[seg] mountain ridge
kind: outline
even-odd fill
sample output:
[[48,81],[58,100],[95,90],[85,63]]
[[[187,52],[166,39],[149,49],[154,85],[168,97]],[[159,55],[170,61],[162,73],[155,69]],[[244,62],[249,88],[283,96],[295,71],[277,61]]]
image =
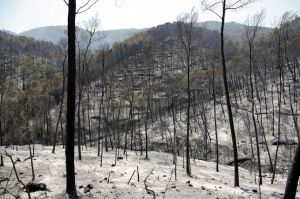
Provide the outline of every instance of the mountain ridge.
[[[48,26],[40,27],[21,32],[16,35],[22,36],[31,37],[37,40],[49,41],[55,44],[58,44],[62,37],[67,37],[65,33],[68,27],[64,25],[59,25],[57,26]],[[111,46],[117,42],[121,42],[133,36],[135,34],[149,29],[128,28],[130,29],[115,29],[109,30],[97,31],[97,35],[98,34],[106,35],[104,36],[101,41],[97,41],[93,44],[92,48],[96,49],[98,47],[102,45],[107,45]],[[244,25],[236,22],[225,22],[225,35],[232,40],[241,41],[245,30]],[[199,26],[211,30],[216,31],[220,31],[221,22],[217,21],[207,21],[203,22],[199,22]],[[265,33],[273,29],[271,28],[261,27],[261,33]],[[85,29],[78,28],[83,31]]]
[[[224,29],[225,37],[226,35],[229,39],[234,40],[241,41],[243,38],[244,33],[245,35],[245,24],[243,24],[236,22],[232,21],[230,22],[226,22],[225,25]],[[200,22],[199,25],[201,27],[207,28],[207,29],[216,31],[220,32],[221,22],[217,21],[207,21],[203,22]],[[272,29],[273,28],[263,27],[265,26],[260,26],[260,29],[258,34],[263,34],[271,31]]]
[[[61,39],[66,37],[67,26],[62,25],[60,26],[48,26],[40,27],[21,32],[22,33],[20,33],[16,35],[30,37],[35,39],[38,40],[48,41],[54,43],[54,44],[58,44]],[[92,48],[96,48],[100,46],[101,45],[107,45],[112,46],[113,43],[123,41],[123,40],[132,36],[136,33],[141,31],[144,29],[136,29],[133,28],[129,29],[115,29],[111,30],[97,31],[96,34],[106,35],[105,36],[101,41],[97,41],[93,44]],[[79,31],[83,33],[87,31],[79,27]]]

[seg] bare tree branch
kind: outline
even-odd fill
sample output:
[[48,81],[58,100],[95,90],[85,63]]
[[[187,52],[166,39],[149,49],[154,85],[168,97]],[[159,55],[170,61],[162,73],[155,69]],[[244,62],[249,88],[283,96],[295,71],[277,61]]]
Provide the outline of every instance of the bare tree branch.
[[217,13],[217,12],[212,9],[207,9],[210,11],[215,14],[215,15],[221,19],[223,18]]
[[202,9],[205,10],[211,11],[213,13],[218,17],[221,19],[221,16],[215,11],[215,7],[220,4],[222,4],[222,1],[216,1],[218,2],[211,4],[213,5],[209,5],[206,1],[207,0],[202,0],[201,5]]
[[152,194],[153,198],[153,199],[157,198],[156,197],[154,190],[149,189],[148,185],[147,184],[147,180],[150,175],[151,175],[154,169],[154,167],[147,176],[144,181],[145,188],[147,192],[147,193]]
[[[226,2],[225,10],[234,10],[242,8],[258,0],[237,0],[237,1],[227,4]],[[220,14],[217,13],[216,8],[219,4],[223,4],[225,2],[221,1],[218,1],[210,5],[205,1],[207,0],[202,0],[201,5],[202,3],[202,9],[210,11],[220,18],[222,18]]]
[[[84,8],[85,7],[89,4],[90,0],[88,0],[88,2],[79,8],[76,12],[76,14],[79,14],[84,12],[88,10],[100,0],[96,0],[88,7],[84,9]],[[80,10],[83,9],[85,10],[81,10],[83,11]]]
[[63,0],[66,5],[69,6],[69,4],[65,1],[67,0]]
[[134,170],[127,184],[129,184],[132,178],[135,173],[136,170]]
[[222,1],[217,1],[219,2],[214,3],[208,7],[212,8],[217,5],[222,3]]
[[236,6],[238,5],[236,4],[240,4],[238,3],[242,2],[242,0],[239,0],[235,2],[230,4],[231,5],[226,6],[226,9],[229,8]]
[[78,8],[79,9],[75,12],[77,13],[78,12],[89,4],[91,0],[88,0],[85,4]]
[[28,188],[19,177],[18,174],[18,173],[16,169],[15,164],[13,160],[12,155],[8,153],[5,151],[5,155],[10,158],[13,168],[13,169],[15,173],[15,177],[16,175],[17,180],[21,185],[22,183],[23,188],[25,189],[27,194],[28,194],[28,198],[31,199],[31,197],[30,192]]
[[265,14],[265,10],[261,10],[261,11],[253,16],[252,20],[251,22],[248,16],[248,18],[245,22],[246,25],[244,26],[245,30],[246,37],[247,41],[251,46],[253,42],[256,35],[259,30],[259,25],[262,21],[264,18]]
[[226,10],[236,10],[244,7],[245,6],[247,5],[240,5],[236,7],[227,7]]
[[240,0],[237,1],[225,7],[227,8],[224,9],[229,10],[234,10],[245,7],[246,6],[256,1],[257,0],[248,0],[246,1]]

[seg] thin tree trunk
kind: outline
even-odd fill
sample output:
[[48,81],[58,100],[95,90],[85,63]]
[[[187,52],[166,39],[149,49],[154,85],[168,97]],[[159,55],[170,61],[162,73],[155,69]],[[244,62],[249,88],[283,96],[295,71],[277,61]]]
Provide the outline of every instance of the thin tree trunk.
[[235,131],[234,126],[232,111],[231,107],[229,91],[227,83],[227,79],[226,64],[225,60],[224,41],[224,28],[226,5],[226,0],[224,0],[223,3],[222,15],[221,32],[221,48],[223,75],[224,84],[226,100],[228,112],[229,121],[230,125],[232,141],[233,146],[234,160],[234,185],[235,187],[239,187],[239,182],[238,159],[238,155],[237,148]]
[[31,147],[30,140],[29,143],[29,147],[30,157],[31,163],[32,177],[32,181],[36,180],[35,179],[35,175],[33,161],[33,157]]
[[[102,54],[102,72],[101,89],[101,98],[99,106],[99,114],[98,135],[98,151],[97,155],[99,156],[101,151],[101,167],[102,165],[102,150],[101,150],[103,145],[103,137],[102,135],[102,140],[101,149],[100,146],[101,128],[101,110],[103,105],[105,90],[105,72],[105,52],[103,49]],[[104,108],[102,111],[103,113],[103,118],[104,116]]]
[[290,102],[290,107],[293,119],[295,129],[297,138],[299,143],[300,141],[299,135],[300,136],[298,124],[297,119],[297,115],[296,117],[295,112],[293,106],[292,99],[292,95],[290,86],[289,84],[289,88]]
[[148,87],[147,102],[146,117],[145,126],[145,130],[146,146],[146,155],[145,159],[149,160],[147,159],[149,159],[148,154],[149,147],[148,146],[148,131],[147,133],[148,127],[149,114],[150,104],[150,96],[151,86],[151,82],[150,82],[151,80],[150,67],[148,73],[148,77],[149,75],[148,80],[148,85],[149,89]]
[[272,109],[272,136],[275,136],[275,111],[274,98],[274,94],[273,85],[272,83],[271,91],[271,95]]
[[100,102],[99,106],[99,110],[98,112],[99,116],[98,131],[97,130],[98,134],[97,143],[98,148],[97,155],[99,158],[100,154],[100,145],[101,131],[101,113],[102,103]]
[[271,184],[273,184],[275,179],[276,171],[277,162],[278,156],[278,152],[280,140],[281,134],[280,125],[281,127],[281,85],[282,87],[281,80],[281,76],[280,79],[280,84],[278,90],[279,95],[278,104],[278,126],[277,143],[276,150],[275,154],[274,163],[273,173],[271,181]]
[[59,114],[58,119],[56,125],[54,139],[52,151],[52,153],[55,153],[55,149],[57,140],[58,129],[60,121],[62,120],[63,104],[64,100],[65,86],[65,63],[66,57],[65,55],[64,60],[62,66],[63,66],[62,71],[63,82],[62,89],[61,100]]
[[[256,144],[257,160],[258,161],[257,163],[259,175],[259,185],[263,184],[262,183],[261,165],[260,158],[260,150],[259,146],[258,133],[257,126],[255,118],[255,108],[254,91],[252,77],[253,74],[252,69],[252,45],[249,41],[249,62],[250,76],[250,80],[251,98],[251,112],[254,129],[255,135]],[[259,98],[259,96],[256,97]],[[257,93],[258,95],[258,90]],[[256,84],[257,86],[257,83]]]
[[213,91],[213,100],[214,106],[213,104],[214,108],[214,127],[215,131],[216,147],[216,171],[219,172],[219,158],[218,141],[218,137],[217,124],[216,105],[216,101],[215,84],[215,66],[213,66],[213,87],[212,85]]
[[87,113],[88,119],[88,130],[89,134],[90,146],[91,148],[93,146],[92,141],[91,125],[90,116],[90,97],[89,88],[87,92],[88,98],[88,102],[87,100],[88,106],[87,105],[88,109],[88,115]]
[[173,149],[173,162],[175,166],[174,170],[175,172],[175,180],[177,180],[177,143],[176,126],[176,116],[174,108],[175,104],[173,92],[172,93],[172,110],[173,128],[174,136],[173,141],[174,139],[173,144],[174,144]]
[[[80,91],[79,92],[79,96],[78,105],[77,109],[78,107],[77,114],[77,140],[78,156],[79,160],[83,159],[81,157],[81,119],[80,117],[81,113],[80,115],[81,101],[81,91]],[[80,84],[79,86],[80,88]],[[79,87],[79,91],[80,89]]]

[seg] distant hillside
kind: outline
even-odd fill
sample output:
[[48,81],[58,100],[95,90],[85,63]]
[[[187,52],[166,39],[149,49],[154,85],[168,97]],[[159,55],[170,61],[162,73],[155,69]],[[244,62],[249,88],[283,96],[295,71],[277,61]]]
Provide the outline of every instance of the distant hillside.
[[4,32],[11,35],[15,35],[17,34],[13,32],[5,29],[1,29],[0,31],[3,32]]
[[[40,40],[52,42],[56,44],[61,40],[59,39],[66,37],[67,26],[46,26],[25,31],[17,35],[31,37],[37,40]],[[94,49],[99,47],[100,45],[107,44],[111,47],[114,43],[123,41],[129,38],[135,34],[144,31],[144,29],[117,29],[115,30],[111,30],[101,31],[101,35],[102,34],[106,36],[100,41],[95,42],[92,46]],[[244,33],[244,25],[234,22],[229,22],[225,24],[225,35],[231,39],[238,41],[242,40]],[[213,31],[220,31],[221,22],[215,21],[208,21],[206,22],[200,22],[199,25]],[[260,33],[270,32],[270,28],[262,27]],[[85,30],[79,29],[83,31]]]
[[[150,28],[143,32],[138,33],[122,42],[119,42],[113,45],[112,50],[112,56],[116,62],[114,65],[124,62],[124,65],[128,65],[127,62],[131,62],[141,55],[140,51],[141,52],[151,52],[155,49],[158,59],[163,59],[169,56],[167,52],[175,52],[174,57],[178,57],[178,51],[183,50],[174,46],[178,45],[178,26],[176,22],[171,23],[169,22],[167,23]],[[196,61],[197,57],[200,59],[200,55],[203,57],[208,54],[209,51],[218,52],[220,48],[220,44],[219,35],[217,31],[215,31],[200,27],[195,27],[193,31],[193,42],[201,43],[201,45],[206,47],[201,50],[201,53],[196,53],[196,50],[194,51],[197,55],[192,56]],[[144,58],[142,59],[147,59],[151,60],[152,53],[145,53]]]
[[[37,40],[42,40],[52,42],[56,45],[61,39],[62,38],[66,37],[67,26],[46,26],[46,27],[42,27],[33,29],[20,33],[19,35],[30,37],[31,37]],[[106,36],[101,41],[94,43],[93,48],[97,48],[100,45],[107,44],[111,46],[116,42],[119,42],[124,40],[132,36],[136,33],[141,31],[143,30],[135,29],[119,29],[117,30],[111,30],[101,31],[101,35],[102,34]],[[79,29],[83,31],[85,30],[81,29]]]
[[27,37],[23,36],[19,36],[15,34],[11,34],[10,32],[6,31],[0,31],[0,42],[1,40],[0,49],[4,52],[1,56],[5,55],[15,57],[15,56],[19,56],[20,54],[25,55],[39,57],[47,58],[50,59],[55,57],[57,52],[59,48],[59,46],[53,44],[53,43],[45,41],[39,41],[32,38]]
[[46,26],[48,27],[43,27],[32,29],[19,33],[19,35],[33,38],[37,40],[42,40],[52,42],[56,44],[61,40],[59,39],[66,37],[66,35],[65,33],[67,30],[66,26]]
[[119,29],[117,30],[109,30],[103,31],[103,32],[105,36],[103,43],[106,43],[110,45],[111,46],[116,42],[120,42],[125,40],[125,39],[129,38],[135,34],[144,30],[139,29]]
[[[239,23],[233,22],[229,22],[225,23],[225,35],[231,39],[239,41],[243,39],[243,34],[244,36],[245,30],[244,25]],[[200,22],[199,25],[202,27],[204,27],[210,30],[220,31],[221,23],[222,22],[214,21],[208,21],[204,22]],[[265,27],[261,27],[260,30],[259,34],[270,32],[273,29]]]

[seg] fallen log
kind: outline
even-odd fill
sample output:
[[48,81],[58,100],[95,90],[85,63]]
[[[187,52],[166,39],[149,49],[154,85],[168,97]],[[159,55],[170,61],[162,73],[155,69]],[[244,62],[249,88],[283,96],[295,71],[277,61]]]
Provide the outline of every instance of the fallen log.
[[[238,161],[239,164],[243,163],[247,161],[250,161],[252,164],[252,159],[247,157],[243,158],[239,158]],[[232,166],[234,164],[234,160],[230,161],[227,163],[227,165]]]
[[276,145],[296,145],[298,144],[294,141],[289,140],[285,141],[280,140],[278,141],[274,141],[273,140],[272,145],[278,146]]
[[39,183],[29,182],[26,186],[26,187],[30,192],[43,191],[47,190],[47,185],[44,183]]

